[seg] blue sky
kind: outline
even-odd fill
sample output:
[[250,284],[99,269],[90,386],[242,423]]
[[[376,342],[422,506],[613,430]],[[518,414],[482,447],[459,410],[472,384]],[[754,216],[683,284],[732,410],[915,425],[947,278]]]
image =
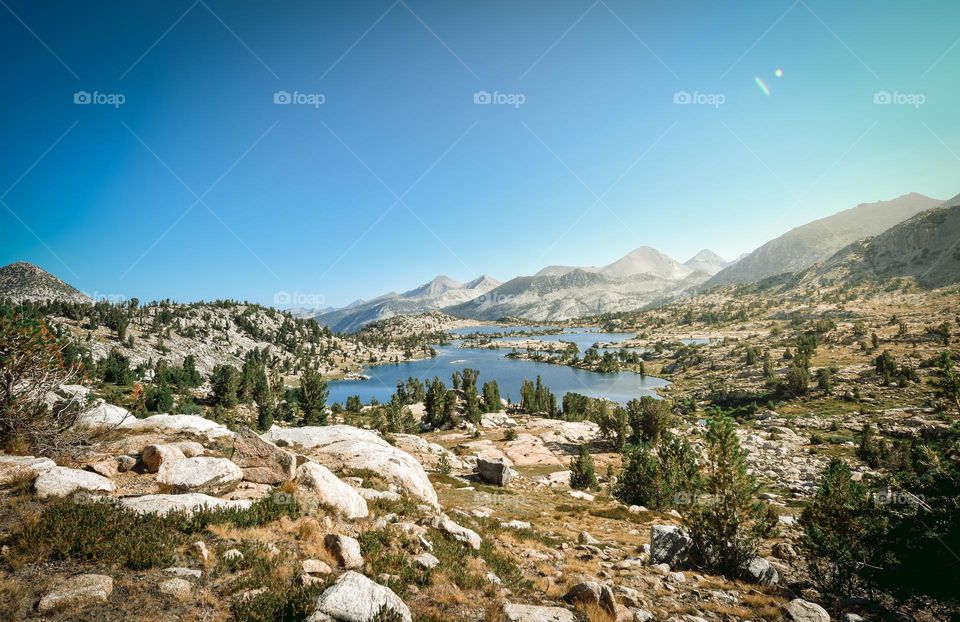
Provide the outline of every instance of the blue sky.
[[[645,243],[682,261],[706,246],[730,259],[803,222],[856,205],[915,191],[945,199],[960,192],[960,107],[960,2],[769,0],[761,2],[478,1],[272,2],[201,0],[83,2],[1,0],[0,39],[4,54],[0,100],[0,263],[30,260],[90,294],[188,300],[228,297],[269,303],[285,300],[340,305],[387,291],[409,289],[442,272],[465,281],[485,272],[503,280],[551,264],[602,265]],[[475,104],[476,92],[496,93],[498,103]],[[74,104],[78,91],[104,103]],[[278,91],[303,103],[275,104]],[[890,104],[875,103],[876,93],[890,93]]]

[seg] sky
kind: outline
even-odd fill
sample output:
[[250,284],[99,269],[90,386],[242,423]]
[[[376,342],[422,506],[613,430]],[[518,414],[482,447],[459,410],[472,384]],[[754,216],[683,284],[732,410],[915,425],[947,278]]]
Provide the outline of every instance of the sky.
[[280,306],[337,306],[390,291],[408,290],[442,273],[465,282],[485,272],[503,281],[553,264],[603,265],[644,244],[684,261],[704,247],[731,259],[802,223],[863,203],[919,192],[942,200],[960,193],[960,33],[960,4],[952,0],[765,0],[761,1],[477,0],[290,1],[208,0],[130,1],[0,0],[0,143],[0,264],[23,260],[38,264],[89,295],[106,299],[247,300]]

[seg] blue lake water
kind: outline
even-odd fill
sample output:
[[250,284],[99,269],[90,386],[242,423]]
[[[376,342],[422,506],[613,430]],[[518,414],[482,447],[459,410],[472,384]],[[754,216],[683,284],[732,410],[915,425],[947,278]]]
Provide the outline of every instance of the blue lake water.
[[[479,370],[480,374],[478,385],[492,379],[497,381],[502,396],[515,402],[519,402],[521,382],[526,379],[533,380],[539,375],[546,386],[561,400],[564,393],[573,392],[595,397],[604,397],[620,402],[646,395],[655,396],[654,389],[668,385],[666,380],[650,376],[643,377],[633,372],[623,372],[602,374],[554,364],[504,358],[508,351],[458,347],[459,341],[447,346],[435,346],[438,355],[430,359],[366,367],[362,373],[371,377],[366,380],[342,380],[329,382],[328,403],[345,403],[347,396],[358,395],[365,404],[373,397],[382,402],[388,401],[396,389],[397,382],[412,376],[426,381],[438,376],[449,388],[453,372],[468,367]],[[634,333],[596,333],[581,329],[569,329],[564,334],[539,336],[531,338],[553,341],[563,340],[577,342],[582,352],[598,341],[620,341],[632,337]],[[494,327],[490,332],[509,329]],[[460,333],[477,331],[476,327]]]

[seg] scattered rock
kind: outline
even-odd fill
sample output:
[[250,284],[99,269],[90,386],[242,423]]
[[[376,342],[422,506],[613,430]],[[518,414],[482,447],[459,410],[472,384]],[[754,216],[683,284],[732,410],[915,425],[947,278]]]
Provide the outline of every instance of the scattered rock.
[[160,583],[159,588],[160,592],[174,597],[180,600],[186,599],[191,595],[193,587],[190,581],[180,578],[171,578]]
[[326,549],[333,557],[340,566],[348,569],[361,568],[364,563],[359,543],[356,539],[348,536],[335,534],[329,534],[325,537],[324,544]]
[[571,490],[568,494],[573,498],[590,502],[594,501],[595,497],[594,495],[578,490]]
[[483,482],[499,486],[506,486],[510,483],[513,473],[508,463],[502,459],[495,460],[477,457],[476,464],[479,477]]
[[509,521],[500,523],[500,527],[511,529],[531,529],[531,523],[526,521],[514,520]]
[[182,450],[176,446],[163,444],[153,444],[145,447],[141,453],[141,460],[147,472],[152,473],[157,473],[161,465],[165,463],[171,463],[185,458],[186,457]]
[[653,614],[646,609],[642,608],[634,608],[630,610],[632,615],[632,622],[648,622],[653,619]]
[[115,478],[119,473],[117,461],[111,458],[99,461],[85,465],[84,469],[110,479]]
[[612,616],[616,617],[616,601],[612,590],[607,586],[591,581],[587,581],[575,585],[567,592],[563,598],[565,602],[583,607],[598,607],[602,609]]
[[34,488],[37,495],[42,498],[55,497],[64,497],[79,492],[92,493],[109,493],[115,491],[115,485],[108,479],[98,474],[81,470],[55,466],[40,474],[34,482]]
[[240,468],[228,459],[211,457],[196,457],[161,463],[156,482],[168,487],[175,493],[188,493],[193,492],[218,496],[232,491],[243,478],[243,473]]
[[119,501],[122,506],[142,514],[146,513],[164,515],[170,512],[184,512],[189,514],[198,509],[208,509],[225,507],[246,509],[251,506],[251,501],[229,501],[198,493],[188,493],[186,494],[158,494],[124,498]]
[[137,461],[134,457],[127,455],[121,455],[116,457],[117,469],[119,473],[124,473],[129,471],[133,469],[136,465]]
[[197,541],[192,544],[192,549],[197,556],[205,563],[209,560],[209,551],[207,547],[203,541]]
[[651,526],[650,559],[650,564],[658,564],[663,563],[668,564],[671,568],[684,566],[689,561],[690,549],[692,543],[691,539],[685,530],[678,526],[661,524]]
[[331,567],[325,562],[321,560],[310,558],[311,559],[306,559],[301,562],[301,568],[303,573],[310,574],[328,574],[332,573]]
[[814,603],[801,599],[794,599],[784,607],[787,619],[797,622],[829,622],[830,617],[824,608]]
[[184,578],[200,579],[202,576],[202,571],[199,570],[181,567],[171,567],[164,569],[165,573],[173,575],[177,577]]
[[242,552],[236,549],[229,549],[223,553],[221,557],[227,561],[237,561],[243,559],[243,555]]
[[298,468],[296,474],[298,483],[306,487],[314,493],[322,504],[335,510],[339,515],[351,520],[367,517],[369,513],[366,501],[356,490],[343,482],[324,466],[313,462],[307,462]]
[[542,606],[506,603],[503,610],[505,622],[576,622],[576,617],[573,612],[563,608]]
[[405,622],[412,622],[411,612],[405,603],[390,589],[371,580],[363,575],[353,571],[347,571],[329,588],[321,594],[316,603],[314,614],[307,618],[307,622],[319,622],[328,618],[321,617],[325,616],[341,622],[372,622],[382,610],[389,610]]
[[593,537],[592,535],[585,531],[581,531],[578,536],[578,542],[582,544],[596,545],[600,544],[600,541]]
[[57,582],[52,589],[45,594],[38,605],[38,611],[47,612],[65,607],[78,608],[96,602],[106,602],[113,590],[113,579],[107,575],[89,574],[80,574],[65,580]]
[[782,560],[791,560],[797,557],[796,552],[790,543],[780,542],[773,546],[772,551],[773,556]]
[[779,573],[767,560],[760,557],[756,557],[747,565],[746,573],[750,580],[760,585],[765,586],[775,585],[779,580]]
[[234,451],[231,459],[243,472],[243,480],[251,482],[275,485],[294,479],[296,470],[296,458],[294,454],[263,440],[255,433],[248,428],[243,428],[235,438]]
[[456,523],[447,517],[441,515],[433,518],[430,522],[431,526],[451,536],[455,539],[463,543],[468,545],[475,550],[479,550],[482,543],[481,537],[475,532]]
[[428,570],[436,567],[440,562],[438,558],[431,554],[424,552],[413,557],[412,561],[423,568]]

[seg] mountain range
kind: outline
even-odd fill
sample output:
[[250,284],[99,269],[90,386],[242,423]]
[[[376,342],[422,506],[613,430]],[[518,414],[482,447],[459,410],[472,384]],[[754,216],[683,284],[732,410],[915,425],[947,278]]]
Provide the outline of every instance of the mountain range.
[[314,316],[317,322],[339,333],[356,331],[366,324],[398,315],[403,315],[438,310],[472,300],[482,296],[500,285],[499,281],[487,275],[483,275],[467,283],[461,283],[445,275],[440,275],[430,281],[404,293],[391,292],[377,297],[369,301],[357,301],[343,308],[323,312]]
[[[297,315],[309,317],[339,333],[356,331],[368,323],[392,317],[441,310],[454,316],[482,320],[516,317],[537,321],[557,321],[608,312],[634,310],[687,293],[727,284],[754,282],[776,275],[794,274],[803,282],[854,282],[911,276],[922,287],[939,287],[960,281],[960,195],[944,202],[911,192],[890,201],[863,204],[791,230],[731,263],[705,249],[683,263],[645,245],[606,265],[598,267],[549,265],[531,276],[520,276],[503,283],[486,274],[464,284],[443,275],[403,293],[390,292],[369,300],[360,300],[340,309],[295,309]],[[0,268],[0,297],[20,301],[58,298],[78,302],[91,302],[90,298],[54,276],[29,263],[19,262]]]

